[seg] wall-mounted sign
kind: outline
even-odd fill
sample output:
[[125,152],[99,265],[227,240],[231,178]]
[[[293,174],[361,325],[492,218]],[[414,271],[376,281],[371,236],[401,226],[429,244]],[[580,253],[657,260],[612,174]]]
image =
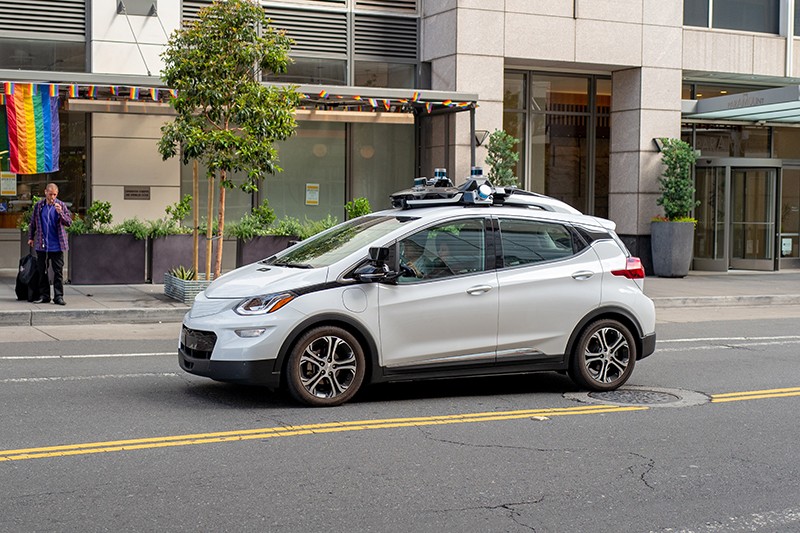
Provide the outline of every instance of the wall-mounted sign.
[[306,185],[305,204],[308,205],[319,205],[319,184],[307,183]]
[[791,255],[793,247],[792,238],[781,238],[781,247],[782,257],[786,257]]
[[5,196],[17,196],[17,175],[12,173],[3,171],[4,172],[0,172],[0,195]]
[[150,186],[124,186],[124,200],[150,200]]

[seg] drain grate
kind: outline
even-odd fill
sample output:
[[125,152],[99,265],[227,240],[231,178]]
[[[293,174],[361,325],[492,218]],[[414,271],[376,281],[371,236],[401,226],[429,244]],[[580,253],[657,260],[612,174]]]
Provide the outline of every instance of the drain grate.
[[709,402],[710,398],[703,393],[685,390],[634,386],[630,385],[614,391],[604,392],[596,392],[564,393],[565,398],[584,403],[601,404],[611,404],[625,406],[673,407],[684,407],[703,404]]
[[679,396],[667,393],[650,390],[618,390],[607,392],[592,392],[587,395],[594,399],[607,402],[641,405],[659,404],[675,402],[680,400]]

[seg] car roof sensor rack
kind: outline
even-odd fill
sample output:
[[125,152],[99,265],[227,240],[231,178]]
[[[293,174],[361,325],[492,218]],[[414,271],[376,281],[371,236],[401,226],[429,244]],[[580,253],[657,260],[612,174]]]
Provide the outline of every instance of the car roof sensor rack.
[[562,201],[540,194],[522,190],[515,187],[494,187],[488,179],[484,178],[480,167],[473,167],[470,178],[458,187],[453,186],[443,169],[436,169],[436,176],[430,179],[425,177],[415,178],[413,188],[398,191],[390,196],[392,207],[404,209],[423,207],[464,205],[462,206],[510,206],[539,209],[549,211],[580,214],[580,212]]

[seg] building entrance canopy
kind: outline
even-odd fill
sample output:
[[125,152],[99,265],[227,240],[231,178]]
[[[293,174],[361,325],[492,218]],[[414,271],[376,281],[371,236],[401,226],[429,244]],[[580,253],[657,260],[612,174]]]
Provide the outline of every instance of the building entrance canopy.
[[800,123],[800,85],[784,87],[741,93],[698,100],[683,100],[682,115],[683,120],[712,120],[739,121],[759,123],[776,123],[793,124]]

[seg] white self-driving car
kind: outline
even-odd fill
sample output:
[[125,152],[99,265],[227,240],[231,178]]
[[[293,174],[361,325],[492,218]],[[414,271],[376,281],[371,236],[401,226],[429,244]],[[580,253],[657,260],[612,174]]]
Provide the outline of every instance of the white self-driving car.
[[612,221],[588,216],[555,199],[514,189],[495,188],[483,180],[473,178],[458,188],[423,181],[391,197],[395,208],[347,221],[268,258],[223,275],[198,296],[184,320],[179,343],[179,363],[185,371],[219,381],[285,387],[296,400],[314,406],[334,406],[349,400],[366,383],[463,376],[477,376],[544,371],[566,371],[581,388],[597,391],[615,390],[629,379],[636,361],[653,353],[655,346],[655,305],[643,292],[644,270],[639,259],[632,256],[615,233]]

